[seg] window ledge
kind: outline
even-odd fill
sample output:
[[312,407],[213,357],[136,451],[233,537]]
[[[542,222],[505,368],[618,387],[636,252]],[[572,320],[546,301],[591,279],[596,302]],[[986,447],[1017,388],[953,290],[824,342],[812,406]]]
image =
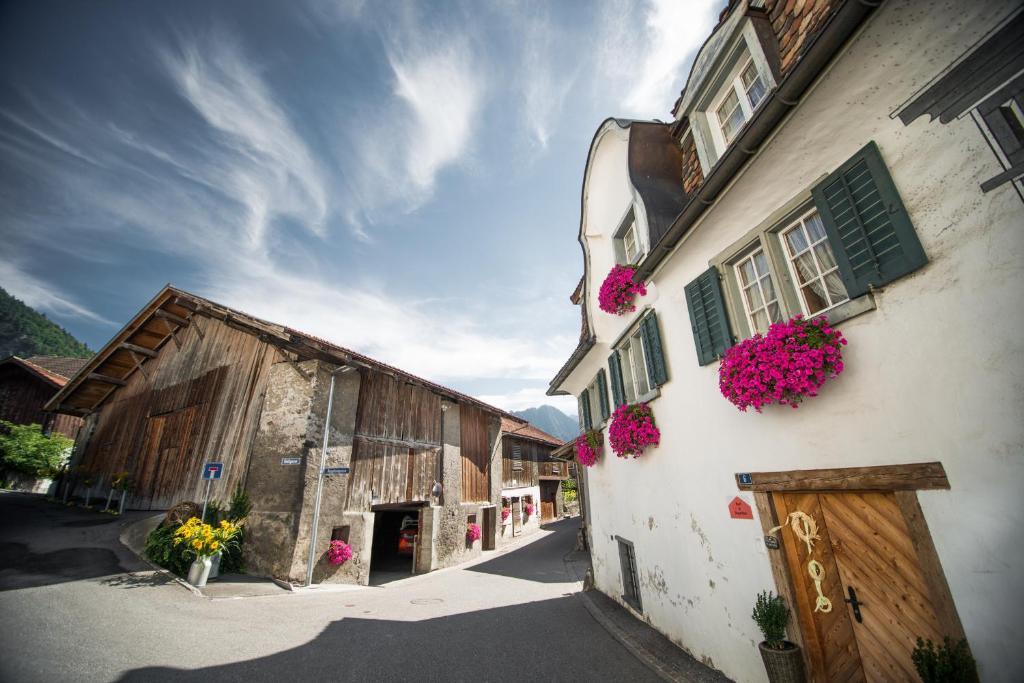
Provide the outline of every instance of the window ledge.
[[823,312],[811,318],[813,320],[822,317],[827,317],[829,324],[833,326],[875,309],[876,304],[873,296],[869,293],[855,299],[850,300],[833,308]]

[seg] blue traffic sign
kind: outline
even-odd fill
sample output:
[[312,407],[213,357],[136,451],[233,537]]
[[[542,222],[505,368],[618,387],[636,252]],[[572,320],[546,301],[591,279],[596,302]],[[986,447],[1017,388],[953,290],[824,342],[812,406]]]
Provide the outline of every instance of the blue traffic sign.
[[204,480],[220,479],[223,471],[223,463],[219,462],[210,462],[204,464],[203,475]]
[[752,478],[750,473],[740,473],[738,476],[739,483],[742,485],[752,485]]
[[351,471],[349,467],[327,467],[329,468],[324,468],[323,473],[326,476],[334,475],[347,474]]

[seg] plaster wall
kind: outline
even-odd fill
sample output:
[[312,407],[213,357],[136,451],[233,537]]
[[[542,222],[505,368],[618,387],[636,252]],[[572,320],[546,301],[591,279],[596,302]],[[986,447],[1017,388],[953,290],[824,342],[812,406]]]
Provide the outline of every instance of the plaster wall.
[[534,514],[525,520],[521,513],[515,520],[515,534],[513,537],[513,528],[512,524],[514,511],[505,524],[501,523],[500,508],[498,512],[498,533],[497,546],[503,546],[509,544],[515,539],[525,534],[530,534],[540,529],[540,511],[539,507],[540,495],[540,485],[534,486],[510,488],[501,490],[501,497],[510,499],[514,497],[520,498],[520,510],[524,509],[525,503],[521,500],[530,495],[534,503]]
[[[670,380],[652,404],[662,434],[661,445],[634,461],[607,455],[585,474],[596,586],[618,600],[623,589],[614,534],[635,543],[645,619],[700,659],[742,682],[766,680],[756,645],[761,638],[749,616],[756,593],[774,586],[758,520],[730,520],[726,505],[736,494],[753,505],[752,495],[738,493],[734,473],[942,461],[952,490],[919,492],[919,498],[983,681],[1017,681],[1024,670],[1024,651],[1015,644],[1021,614],[1015,596],[1024,593],[1024,507],[1020,504],[1019,483],[1024,477],[1024,306],[1024,204],[1010,184],[983,195],[978,184],[1003,170],[970,117],[944,125],[921,118],[906,127],[890,115],[1014,7],[1010,2],[889,2],[883,5],[658,272],[635,316],[611,317],[597,309],[596,290],[612,263],[611,230],[627,206],[588,204],[585,233],[591,257],[588,300],[599,342],[561,387],[578,395],[607,362],[611,342],[650,305],[658,312]],[[844,350],[846,371],[796,411],[784,406],[742,414],[718,394],[718,363],[699,367],[682,289],[722,252],[783,205],[800,195],[872,139],[877,143],[930,261],[923,269],[890,284],[875,296],[875,309],[838,325],[850,343]],[[603,164],[626,165],[609,142],[609,154],[595,153],[590,178],[618,176]]]

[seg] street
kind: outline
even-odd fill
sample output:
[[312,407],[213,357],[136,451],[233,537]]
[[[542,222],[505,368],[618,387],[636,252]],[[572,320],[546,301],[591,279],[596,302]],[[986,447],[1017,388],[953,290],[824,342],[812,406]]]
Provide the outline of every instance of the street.
[[7,681],[301,680],[426,681],[616,680],[651,681],[659,679],[615,640],[587,612],[578,596],[580,566],[571,564],[578,519],[562,520],[511,550],[491,553],[478,563],[402,580],[380,587],[331,587],[271,596],[216,600],[196,596],[134,557],[117,539],[123,524],[145,515],[130,512],[124,519],[52,503],[38,497],[0,492],[0,613],[4,615],[0,648],[0,679]]

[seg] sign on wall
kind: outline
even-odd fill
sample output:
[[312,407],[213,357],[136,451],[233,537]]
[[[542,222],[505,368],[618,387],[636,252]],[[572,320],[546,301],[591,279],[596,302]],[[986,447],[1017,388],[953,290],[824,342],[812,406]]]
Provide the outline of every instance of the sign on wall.
[[751,506],[741,498],[737,496],[729,503],[729,509],[730,517],[734,519],[753,519],[753,515]]
[[280,463],[282,465],[297,465],[301,464],[301,457],[282,457]]
[[220,479],[223,471],[223,463],[219,462],[209,462],[204,464],[202,479],[205,480],[209,480]]

